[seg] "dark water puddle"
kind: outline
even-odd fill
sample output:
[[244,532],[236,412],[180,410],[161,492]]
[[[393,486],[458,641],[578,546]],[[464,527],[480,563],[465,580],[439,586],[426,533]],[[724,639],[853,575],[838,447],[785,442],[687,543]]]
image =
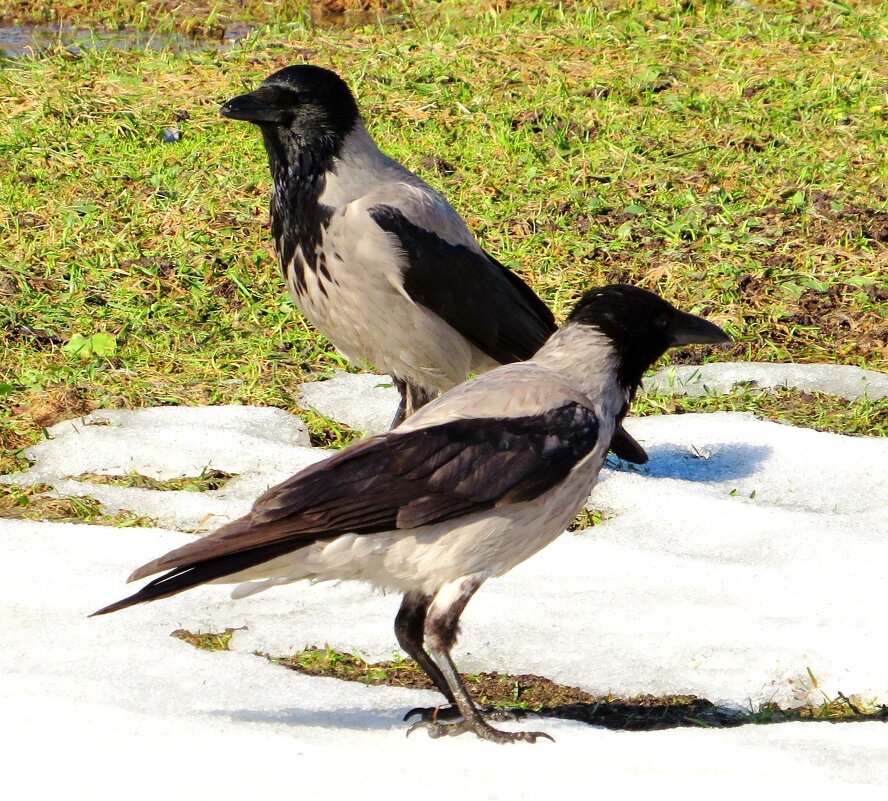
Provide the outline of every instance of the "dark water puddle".
[[228,26],[217,38],[193,38],[177,33],[160,34],[130,29],[115,31],[100,31],[64,25],[22,25],[0,26],[0,55],[9,58],[37,55],[49,49],[62,48],[77,54],[81,49],[156,50],[186,50],[217,49],[229,47],[252,31],[252,27],[245,24]]

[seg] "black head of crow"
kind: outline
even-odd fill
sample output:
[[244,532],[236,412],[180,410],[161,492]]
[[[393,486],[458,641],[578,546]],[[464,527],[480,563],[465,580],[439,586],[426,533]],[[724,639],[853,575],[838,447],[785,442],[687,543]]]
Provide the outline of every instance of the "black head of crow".
[[329,160],[337,154],[347,136],[360,120],[357,104],[346,83],[334,72],[312,65],[299,65],[285,68],[269,76],[258,89],[228,101],[219,109],[223,117],[255,123],[262,130],[273,168],[279,165],[311,172],[320,166],[329,167]]
[[[392,376],[402,395],[395,425],[428,401],[474,374],[532,356],[556,328],[550,310],[516,274],[482,251],[462,219],[442,197],[410,171],[380,151],[365,128],[352,93],[338,75],[315,65],[290,66],[269,76],[259,88],[222,105],[221,115],[254,123],[261,129],[273,180],[271,227],[280,267],[292,297],[308,319],[351,361],[368,363]],[[644,451],[620,429],[614,445],[622,457],[643,462]]]
[[130,581],[162,573],[136,593],[97,612],[102,614],[168,596],[207,582],[237,583],[235,598],[294,581],[359,580],[404,595],[394,626],[398,642],[429,676],[450,705],[443,709],[418,709],[411,712],[433,736],[470,732],[494,742],[535,741],[540,732],[504,732],[493,727],[473,702],[450,657],[464,606],[487,578],[502,575],[548,544],[564,531],[587,500],[620,419],[642,373],[673,344],[726,342],[729,338],[715,325],[680,311],[647,291],[616,285],[587,294],[564,324],[529,361],[502,366],[455,388],[423,407],[396,429],[351,445],[267,491],[245,516],[134,571]]
[[644,372],[673,346],[688,344],[724,344],[732,341],[722,329],[700,317],[680,311],[654,293],[630,285],[616,284],[588,291],[577,304],[568,318],[568,322],[594,326],[610,339],[619,355],[618,381],[629,391],[629,401],[640,383]]

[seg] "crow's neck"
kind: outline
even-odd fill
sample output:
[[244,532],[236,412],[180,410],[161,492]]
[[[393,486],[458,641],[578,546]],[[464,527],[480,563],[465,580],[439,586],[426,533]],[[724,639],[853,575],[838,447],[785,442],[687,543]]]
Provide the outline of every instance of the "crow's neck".
[[332,209],[318,202],[340,147],[340,142],[330,137],[324,137],[308,144],[289,131],[263,126],[263,135],[273,181],[273,188],[270,211],[271,228],[281,270],[288,285],[298,293],[305,288],[304,270],[325,269],[319,246],[324,232],[332,214]]
[[575,387],[588,397],[600,400],[619,421],[625,415],[642,375],[627,375],[618,350],[611,339],[596,328],[587,325],[567,323],[554,333],[534,356],[533,360],[559,372],[568,378]]

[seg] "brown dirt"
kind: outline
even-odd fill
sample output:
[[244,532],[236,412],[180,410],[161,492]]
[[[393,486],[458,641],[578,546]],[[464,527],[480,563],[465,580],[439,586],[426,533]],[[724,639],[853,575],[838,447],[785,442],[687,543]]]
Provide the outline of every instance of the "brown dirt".
[[15,411],[23,421],[39,428],[47,428],[59,422],[69,419],[83,416],[96,408],[95,402],[88,397],[87,390],[81,387],[58,384],[47,388],[41,393],[32,394],[29,406],[16,406]]
[[[288,10],[292,10],[292,16],[297,19],[302,7],[292,2],[286,9],[274,9],[275,4],[252,2],[243,3],[230,0],[159,0],[151,4],[154,19],[171,19],[179,33],[189,37],[207,39],[222,39],[230,25],[260,24],[276,19]],[[111,27],[130,24],[132,18],[112,19],[101,4],[80,3],[58,4],[48,0],[11,0],[3,4],[0,25],[33,25],[66,23],[81,26],[86,18],[92,28],[96,27],[92,14]],[[395,13],[405,7],[403,0],[309,0],[308,8],[311,21],[320,25],[365,24],[377,13]]]
[[[716,726],[737,725],[743,720],[732,712],[720,710],[709,701],[691,696],[640,697],[633,699],[621,699],[611,696],[597,697],[577,688],[558,684],[544,677],[531,674],[510,675],[493,673],[461,674],[475,700],[481,707],[497,707],[534,712],[544,716],[576,720],[613,729],[636,730],[655,730],[680,726]],[[369,684],[433,690],[434,685],[412,660],[368,664],[354,655],[311,648],[292,657],[272,659],[275,663],[308,675],[324,676]]]

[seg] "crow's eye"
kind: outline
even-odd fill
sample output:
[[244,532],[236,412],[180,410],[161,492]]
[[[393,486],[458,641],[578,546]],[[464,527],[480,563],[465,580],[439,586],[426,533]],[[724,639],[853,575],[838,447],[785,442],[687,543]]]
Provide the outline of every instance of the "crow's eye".
[[669,322],[669,315],[665,314],[661,314],[655,318],[654,323],[655,327],[659,329],[665,329]]

